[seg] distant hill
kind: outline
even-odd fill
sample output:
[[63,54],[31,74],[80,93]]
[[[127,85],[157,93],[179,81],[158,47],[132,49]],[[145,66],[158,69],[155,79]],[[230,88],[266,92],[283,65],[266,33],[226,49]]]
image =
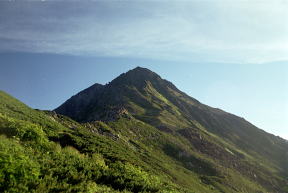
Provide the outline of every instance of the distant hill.
[[4,176],[0,182],[0,192],[127,192],[143,192],[232,193],[236,192],[251,193],[288,193],[288,144],[286,140],[268,133],[256,127],[242,118],[224,111],[210,107],[189,96],[178,89],[171,83],[148,69],[138,67],[121,75],[106,85],[95,84],[73,96],[54,111],[45,111],[33,110],[4,92],[0,92],[0,134],[2,134],[0,142],[0,165],[5,163],[5,167],[0,168],[0,177]]

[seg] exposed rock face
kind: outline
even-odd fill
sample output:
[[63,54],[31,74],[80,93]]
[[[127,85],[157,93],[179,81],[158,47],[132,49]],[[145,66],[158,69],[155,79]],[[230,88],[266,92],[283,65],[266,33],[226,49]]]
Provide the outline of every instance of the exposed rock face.
[[91,107],[91,103],[97,95],[101,94],[102,91],[104,87],[103,85],[97,83],[84,90],[73,96],[69,99],[62,105],[56,109],[54,110],[58,113],[69,116],[70,117],[75,120],[79,120],[82,119],[83,115],[83,112],[85,115],[85,111],[86,111]]
[[114,121],[120,119],[121,117],[128,118],[128,119],[132,118],[132,117],[127,110],[123,107],[120,107],[116,108],[106,109],[101,116],[99,116],[98,120],[105,121]]

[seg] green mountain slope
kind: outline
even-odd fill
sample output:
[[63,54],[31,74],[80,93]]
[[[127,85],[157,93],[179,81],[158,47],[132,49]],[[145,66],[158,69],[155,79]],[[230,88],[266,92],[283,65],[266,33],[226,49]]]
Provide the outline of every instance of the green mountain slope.
[[[236,187],[240,188],[245,183],[244,191],[264,190],[259,185],[248,181],[237,173],[229,172],[232,176],[229,180],[222,176],[222,171],[214,167],[211,160],[207,160],[185,148],[185,144],[178,139],[174,139],[154,127],[132,117],[119,119],[106,123],[99,121],[80,124],[68,118],[49,111],[43,112],[31,109],[19,101],[1,91],[0,96],[1,101],[0,128],[0,153],[1,175],[0,192],[200,192],[231,192]],[[179,151],[184,154],[174,160],[174,154]],[[232,179],[236,182],[226,187],[225,187]],[[186,162],[178,158],[185,157]]]
[[288,192],[287,176],[287,154],[288,144],[285,140],[262,131],[241,118],[218,109],[211,108],[188,96],[177,89],[174,85],[147,69],[137,68],[119,76],[107,85],[95,84],[72,97],[62,105],[55,112],[34,110],[4,92],[0,91],[0,192],[133,192],[228,193],[240,192],[247,193],[283,193]]
[[76,122],[66,117],[58,115],[52,112],[44,112],[33,110],[7,94],[1,91],[0,98],[0,192],[120,192],[182,192],[182,188],[174,185],[168,177],[163,173],[156,173],[146,164],[132,151],[127,151],[128,146],[125,141],[120,139],[116,141],[110,137],[114,135],[108,131],[112,129],[102,121],[89,126],[90,130]]
[[[276,192],[285,192],[282,187],[286,186],[285,178],[287,178],[288,172],[287,164],[288,162],[287,156],[288,144],[285,140],[265,132],[252,125],[244,119],[217,109],[209,107],[190,97],[176,88],[173,84],[165,80],[150,70],[139,67],[121,75],[105,86],[94,85],[74,96],[54,111],[61,114],[66,115],[80,122],[90,122],[101,120],[109,123],[117,120],[122,117],[128,119],[134,118],[144,122],[156,128],[169,139],[173,143],[179,142],[174,149],[168,145],[164,150],[173,151],[169,156],[188,168],[190,161],[189,156],[196,154],[202,157],[200,159],[209,159],[215,167],[224,167],[219,170],[229,169],[239,173],[246,179],[254,182],[265,188],[267,191]],[[81,105],[81,100],[85,100],[85,105]],[[93,91],[93,96],[89,95]],[[160,144],[157,147],[161,149]],[[73,108],[76,106],[80,108]]]

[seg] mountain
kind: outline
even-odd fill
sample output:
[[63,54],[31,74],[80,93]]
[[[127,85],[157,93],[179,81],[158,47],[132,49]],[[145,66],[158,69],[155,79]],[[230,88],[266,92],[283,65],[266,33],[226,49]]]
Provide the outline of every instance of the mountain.
[[[72,97],[54,111],[60,114],[68,116],[80,122],[88,122],[100,120],[105,121],[111,121],[121,116],[121,112],[155,127],[159,130],[180,140],[187,140],[190,144],[187,148],[193,147],[198,152],[212,159],[216,159],[221,164],[237,170],[244,175],[257,181],[263,186],[269,188],[275,192],[280,191],[271,187],[278,186],[267,180],[271,175],[269,170],[264,167],[272,168],[278,173],[285,176],[288,176],[287,152],[288,150],[287,141],[259,129],[244,119],[223,111],[203,104],[179,90],[170,82],[161,78],[159,75],[145,68],[138,67],[121,75],[106,85],[94,85]],[[242,164],[250,159],[247,164]],[[82,106],[79,108],[73,108],[76,106]],[[228,145],[226,148],[223,143]],[[85,100],[85,104],[81,101]]]
[[217,193],[288,193],[288,141],[265,132],[240,117],[215,108],[210,107],[189,96],[175,87],[171,82],[163,79],[155,73],[145,68],[138,67],[121,75],[106,85],[95,84],[73,96],[53,111],[46,111],[34,110],[4,92],[0,92],[0,162],[4,167],[0,167],[0,192],[116,192]]

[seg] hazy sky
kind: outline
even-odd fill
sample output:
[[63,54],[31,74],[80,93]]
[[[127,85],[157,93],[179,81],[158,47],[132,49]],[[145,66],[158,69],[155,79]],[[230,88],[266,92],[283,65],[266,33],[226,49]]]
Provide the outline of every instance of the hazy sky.
[[162,77],[172,81],[183,91],[202,102],[214,107],[218,107],[243,117],[259,127],[288,139],[288,0],[249,0],[161,1],[55,1],[0,1],[0,89],[8,92],[34,108],[51,109],[55,108],[70,96],[96,82],[106,83],[121,73],[137,66],[147,67],[159,73]]

